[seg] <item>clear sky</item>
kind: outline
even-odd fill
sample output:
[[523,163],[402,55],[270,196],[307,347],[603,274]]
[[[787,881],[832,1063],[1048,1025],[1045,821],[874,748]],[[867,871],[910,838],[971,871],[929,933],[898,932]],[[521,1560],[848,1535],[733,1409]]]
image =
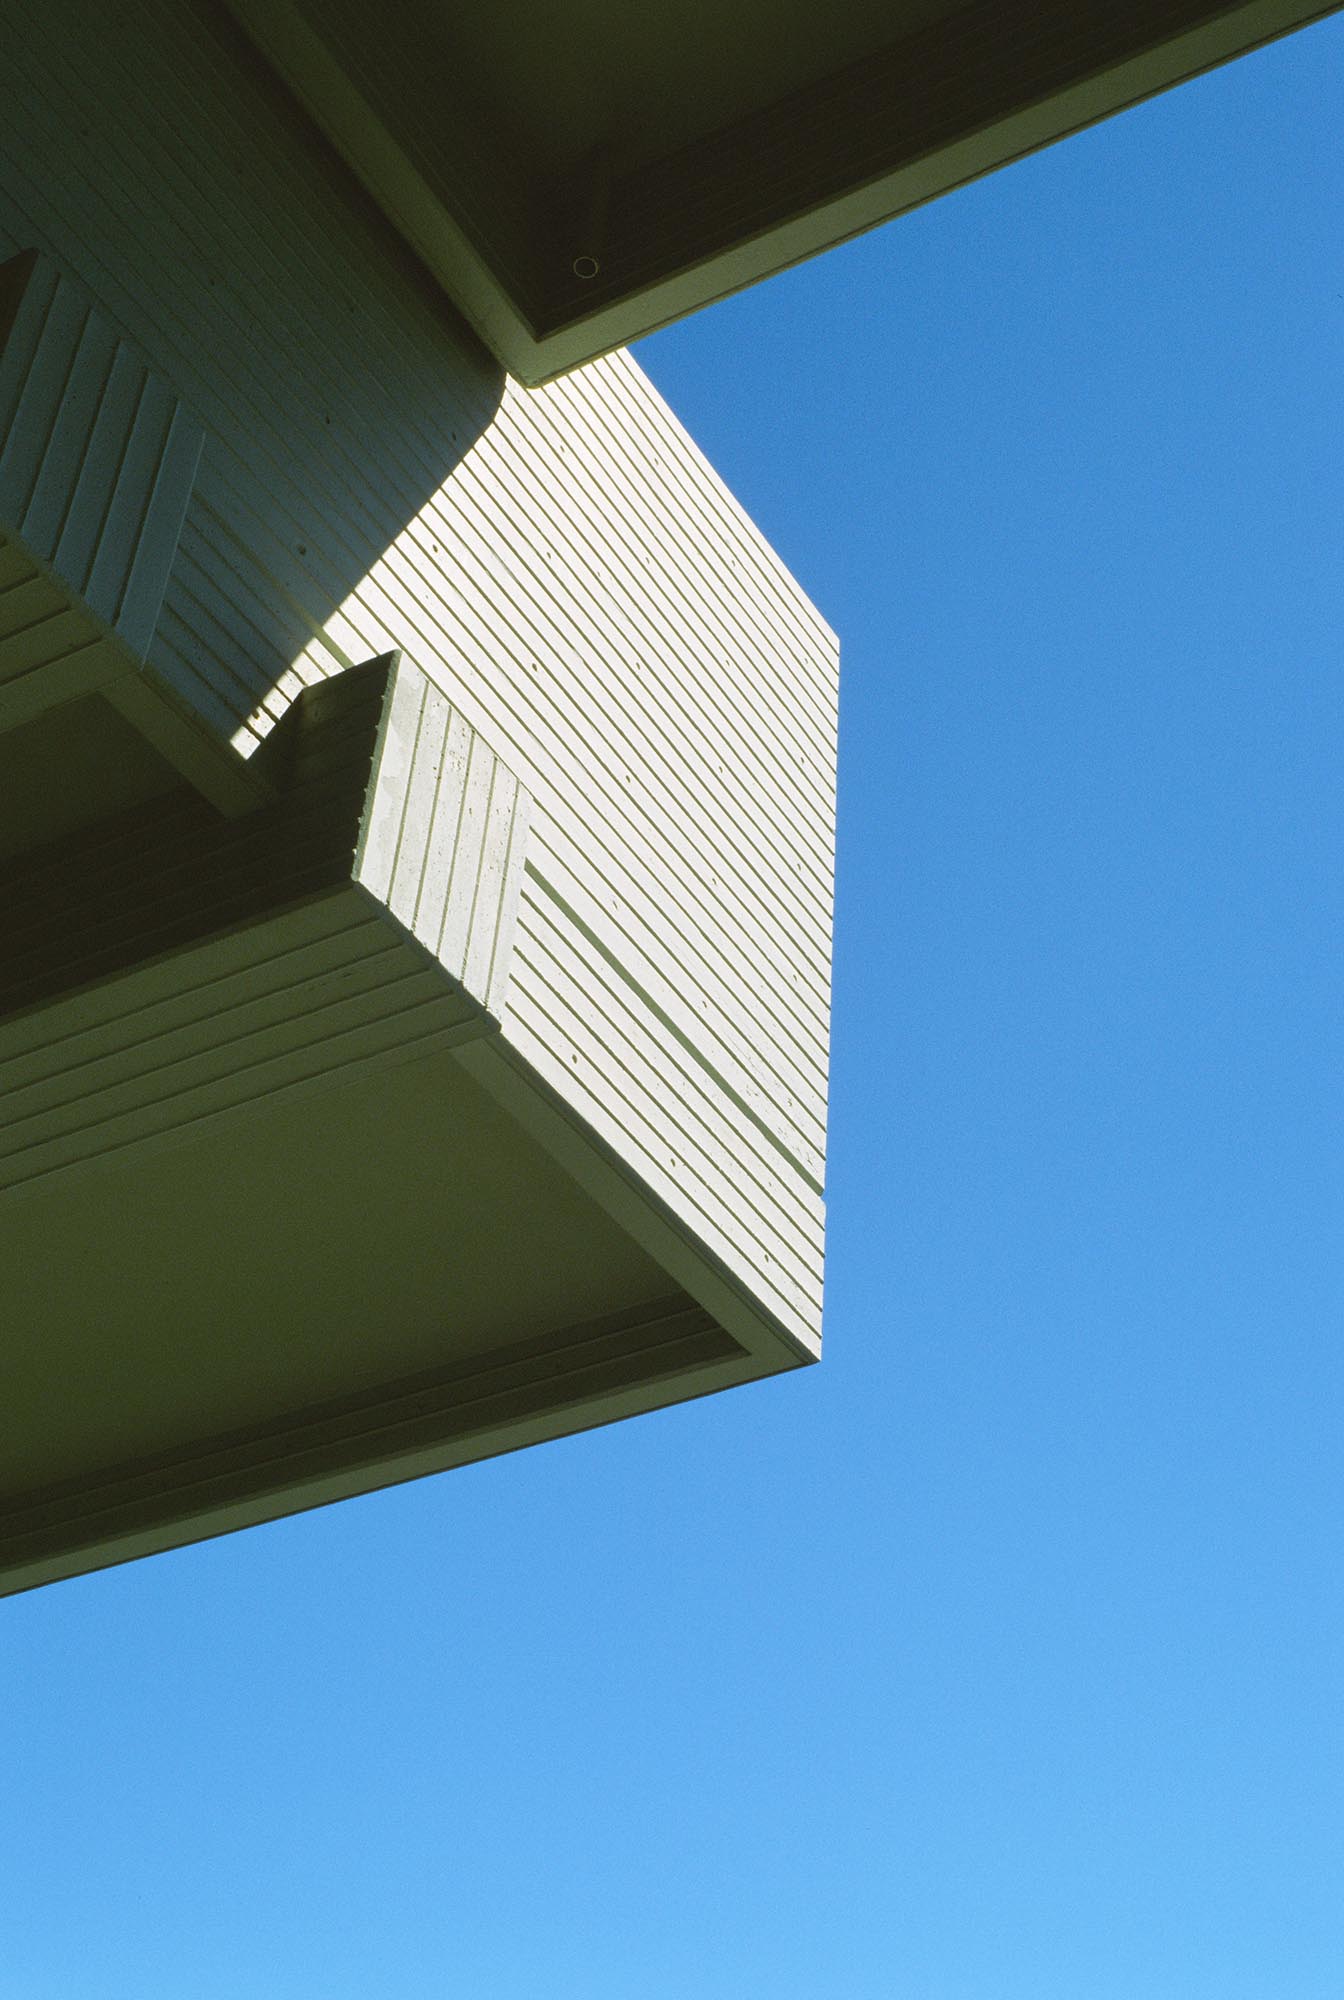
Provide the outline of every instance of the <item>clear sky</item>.
[[1344,1345],[1344,558],[1344,21],[1335,20],[1034,159],[645,343],[639,358],[843,637],[842,798],[827,1361],[820,1369],[11,1601],[0,1612],[0,2000],[400,2000],[401,1995],[550,2000],[1340,2000],[1344,1993]]

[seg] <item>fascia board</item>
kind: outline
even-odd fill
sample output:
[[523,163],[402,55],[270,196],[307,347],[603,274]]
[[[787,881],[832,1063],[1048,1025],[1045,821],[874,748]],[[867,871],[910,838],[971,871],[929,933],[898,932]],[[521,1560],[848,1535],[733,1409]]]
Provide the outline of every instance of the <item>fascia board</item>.
[[765,1375],[820,1360],[821,1336],[785,1327],[734,1277],[682,1221],[669,1214],[648,1187],[561,1100],[510,1045],[505,1035],[465,1043],[455,1054],[455,1061],[553,1156],[569,1175],[737,1341]]
[[15,1559],[0,1548],[0,1598],[202,1541],[598,1427],[745,1384],[769,1372],[744,1354],[708,1361],[669,1377],[657,1376],[409,1450],[336,1468],[294,1473],[284,1484],[187,1505],[176,1519],[132,1525],[111,1505],[103,1522],[75,1545],[49,1548]]
[[638,288],[586,315],[541,328],[530,320],[291,0],[228,0],[233,12],[490,350],[524,386],[539,385],[690,313],[1334,11],[1336,5],[1303,5],[1301,0],[1245,0],[1143,52],[991,123],[958,140]]
[[520,377],[532,387],[866,232],[1336,11],[1339,3],[1303,8],[1300,0],[1251,0],[1139,55],[967,135],[964,139],[896,169],[644,288],[587,317],[574,320],[538,338],[521,361],[535,372]]

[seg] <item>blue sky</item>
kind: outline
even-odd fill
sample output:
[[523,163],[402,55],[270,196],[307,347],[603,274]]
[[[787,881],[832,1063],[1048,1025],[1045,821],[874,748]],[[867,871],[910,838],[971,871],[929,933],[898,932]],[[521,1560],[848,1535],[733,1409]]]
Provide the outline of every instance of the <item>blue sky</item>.
[[436,1995],[594,2000],[1336,2000],[1344,1990],[1344,1599],[1341,1587],[1344,797],[1342,502],[1344,21],[1330,21],[646,342],[639,358],[843,637],[842,799],[827,1361],[821,1369],[12,1601],[0,1614],[0,1995],[9,2000]]

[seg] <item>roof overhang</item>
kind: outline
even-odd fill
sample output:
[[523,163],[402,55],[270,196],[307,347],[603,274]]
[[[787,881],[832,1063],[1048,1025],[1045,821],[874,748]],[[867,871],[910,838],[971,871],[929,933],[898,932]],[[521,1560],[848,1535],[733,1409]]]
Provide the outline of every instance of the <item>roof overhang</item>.
[[1333,10],[1317,0],[1139,0],[1125,8],[1080,0],[839,0],[825,11],[794,0],[740,0],[731,8],[690,0],[643,7],[593,0],[458,9],[441,0],[396,0],[372,10],[360,0],[228,0],[236,16],[496,356],[522,382],[535,384]]
[[411,660],[389,653],[305,688],[247,760],[185,706],[148,657],[205,440],[200,423],[89,295],[51,259],[30,251],[0,264],[0,1219],[0,1595],[789,1368],[816,1356],[815,1332],[779,1323],[754,1291],[526,1059],[504,1028],[529,852],[533,798],[480,728]]
[[6,1446],[0,1471],[0,1595],[746,1381],[808,1359],[508,1049],[495,1020],[519,878],[526,796],[412,666],[390,656],[306,690],[258,754],[250,810],[226,815],[113,709],[101,688],[0,729],[0,798],[18,801],[0,820],[0,1096],[0,1252],[7,1337],[0,1349]]

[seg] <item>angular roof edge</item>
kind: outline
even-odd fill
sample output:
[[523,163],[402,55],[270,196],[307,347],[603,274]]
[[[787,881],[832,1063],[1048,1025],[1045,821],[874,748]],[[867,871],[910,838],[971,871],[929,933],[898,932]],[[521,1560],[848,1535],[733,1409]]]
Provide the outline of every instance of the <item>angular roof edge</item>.
[[[548,164],[547,135],[527,127],[549,56],[544,15],[509,48],[514,75],[480,80],[453,68],[427,29],[424,8],[390,4],[369,30],[344,0],[228,0],[238,21],[496,357],[524,384],[537,384],[1335,10],[1314,0],[1248,0],[1214,7],[1202,0],[1147,0],[1120,11],[1069,0],[980,0],[954,9],[930,0],[920,25],[899,39],[762,103],[743,70],[739,116],[651,159],[629,143],[587,154],[577,163]],[[613,87],[608,125],[630,133],[650,105]],[[665,35],[667,63],[686,61],[674,6],[648,35]],[[777,0],[780,33],[792,21],[791,0]],[[643,51],[656,75],[660,46]]]

